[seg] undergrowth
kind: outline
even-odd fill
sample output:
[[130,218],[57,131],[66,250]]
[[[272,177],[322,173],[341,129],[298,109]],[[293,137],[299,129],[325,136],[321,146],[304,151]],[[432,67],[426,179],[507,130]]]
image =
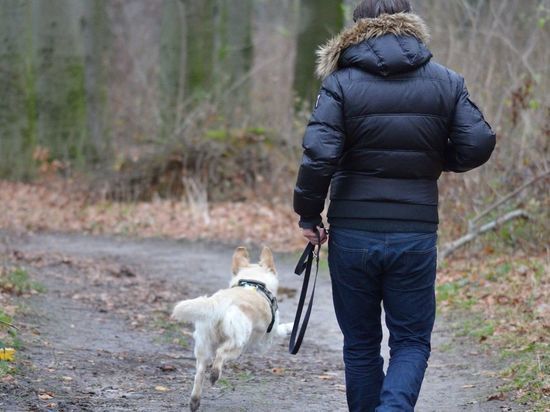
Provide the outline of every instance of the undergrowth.
[[[25,269],[18,267],[12,268],[5,266],[0,268],[0,301],[5,302],[10,302],[13,297],[28,294],[44,292],[45,288],[41,284],[30,279],[29,273]],[[0,310],[0,350],[7,348],[15,349],[16,351],[21,349],[23,344],[18,334],[18,330],[14,324],[14,314],[15,310],[9,312],[9,305]],[[0,360],[0,378],[9,375],[13,375],[17,370],[17,363],[12,361]]]
[[[7,348],[20,349],[22,344],[18,336],[17,331],[14,327],[11,326],[13,321],[12,317],[0,309],[0,350]],[[0,378],[15,373],[16,369],[15,363],[2,360],[0,360]]]
[[0,292],[11,294],[20,295],[28,293],[41,293],[45,291],[45,288],[39,283],[31,280],[27,270],[20,268],[14,268],[10,269],[6,269],[0,270]]
[[450,261],[441,271],[440,282],[437,291],[440,312],[455,314],[460,323],[456,333],[478,342],[484,350],[491,352],[498,365],[498,373],[504,384],[497,389],[501,392],[496,396],[510,398],[518,402],[528,404],[532,411],[547,411],[550,407],[549,351],[550,333],[548,300],[550,296],[549,281],[544,275],[548,272],[547,257],[529,257],[509,255]]

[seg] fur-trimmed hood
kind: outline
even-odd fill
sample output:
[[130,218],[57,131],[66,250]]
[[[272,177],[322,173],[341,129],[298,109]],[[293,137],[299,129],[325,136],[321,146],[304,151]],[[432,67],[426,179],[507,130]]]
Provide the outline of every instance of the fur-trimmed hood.
[[[345,51],[353,46],[359,45],[364,42],[370,40],[390,34],[397,36],[411,37],[417,40],[420,50],[421,46],[427,51],[425,45],[429,40],[429,31],[425,23],[418,15],[410,13],[399,13],[397,14],[385,14],[373,19],[361,19],[352,26],[344,30],[318,49],[317,54],[318,57],[316,73],[319,78],[324,79],[334,72],[339,69],[339,62]],[[383,66],[384,62],[380,58],[376,65]],[[409,59],[411,61],[410,50],[404,49],[408,54]],[[431,52],[428,59],[431,58]]]

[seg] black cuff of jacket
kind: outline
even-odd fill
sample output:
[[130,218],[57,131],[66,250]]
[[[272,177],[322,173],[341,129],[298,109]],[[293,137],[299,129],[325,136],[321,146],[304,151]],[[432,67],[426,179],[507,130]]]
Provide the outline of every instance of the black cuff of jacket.
[[314,229],[322,225],[322,220],[321,216],[316,216],[318,217],[301,217],[299,223],[299,227],[303,229]]

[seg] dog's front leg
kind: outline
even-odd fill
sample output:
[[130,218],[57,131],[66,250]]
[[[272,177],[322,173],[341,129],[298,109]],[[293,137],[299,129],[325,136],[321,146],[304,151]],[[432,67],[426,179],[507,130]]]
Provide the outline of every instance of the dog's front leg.
[[206,373],[207,363],[206,359],[198,357],[196,364],[196,371],[193,388],[191,396],[190,405],[190,411],[195,412],[199,409],[201,396]]

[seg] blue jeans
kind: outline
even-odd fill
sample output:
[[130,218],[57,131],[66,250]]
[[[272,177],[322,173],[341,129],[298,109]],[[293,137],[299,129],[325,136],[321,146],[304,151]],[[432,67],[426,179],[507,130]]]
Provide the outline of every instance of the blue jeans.
[[[430,343],[435,317],[435,285],[437,252],[436,247],[437,233],[378,233],[331,227],[329,242],[329,265],[331,274],[334,306],[338,322],[344,336],[344,357],[348,405],[351,412],[364,412],[413,411],[419,394],[431,348]],[[385,376],[383,370],[383,359],[380,354],[382,337],[381,314],[381,301],[384,307],[389,332],[390,362]]]

